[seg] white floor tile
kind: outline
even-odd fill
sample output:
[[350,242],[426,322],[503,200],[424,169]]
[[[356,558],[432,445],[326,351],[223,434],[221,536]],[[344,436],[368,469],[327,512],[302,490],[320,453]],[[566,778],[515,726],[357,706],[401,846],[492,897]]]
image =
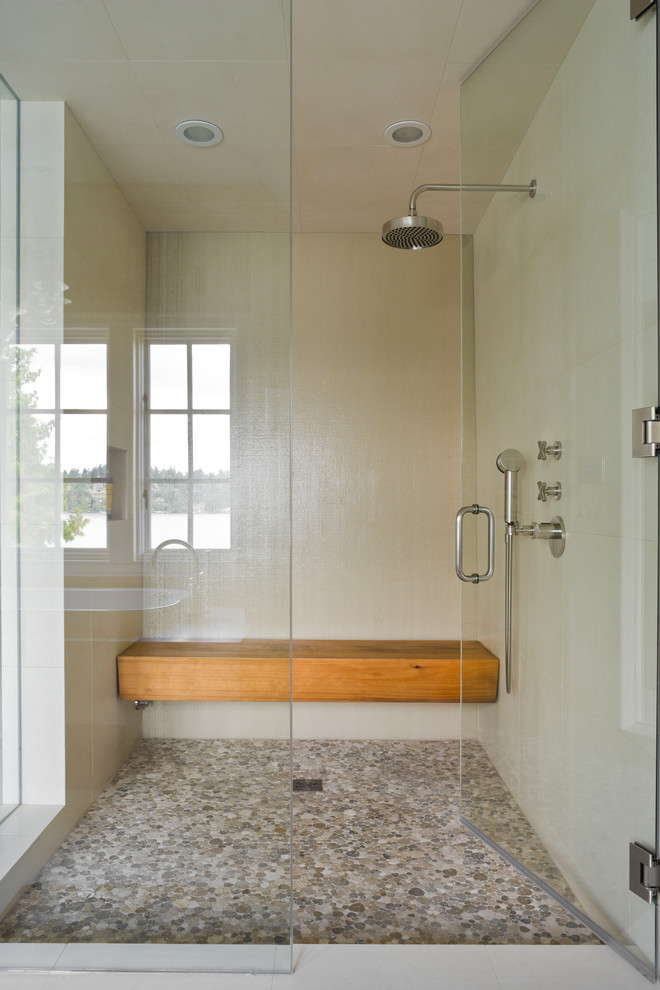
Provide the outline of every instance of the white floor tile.
[[45,975],[27,974],[10,974],[4,973],[0,975],[0,986],[1,990],[42,990],[46,979]]
[[307,945],[295,947],[295,975],[255,975],[204,973],[156,973],[152,972],[72,973],[57,971],[45,975],[0,973],[0,990],[559,990],[648,990],[651,984],[606,946],[421,946]]
[[47,970],[54,967],[66,946],[65,943],[0,943],[0,969],[36,969]]
[[273,990],[339,990],[343,988],[355,988],[361,990],[400,990],[407,988],[418,990],[501,990],[486,952],[474,952],[471,947],[460,946],[336,945],[305,945],[296,948],[293,976],[273,976]]
[[649,990],[650,982],[629,964],[606,946],[514,946],[501,945],[486,947],[502,990],[555,990],[559,987],[563,990]]

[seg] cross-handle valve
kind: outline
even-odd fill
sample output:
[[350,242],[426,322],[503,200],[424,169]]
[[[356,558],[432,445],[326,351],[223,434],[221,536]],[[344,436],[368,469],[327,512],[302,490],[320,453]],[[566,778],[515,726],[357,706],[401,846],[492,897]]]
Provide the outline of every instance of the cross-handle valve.
[[562,445],[560,441],[557,441],[551,444],[546,441],[537,441],[539,449],[537,459],[545,461],[549,457],[559,460],[562,453]]
[[549,485],[545,482],[540,481],[537,482],[538,490],[537,500],[544,502],[548,499],[552,499],[557,501],[561,498],[562,492],[562,487],[560,482],[558,482],[553,485]]

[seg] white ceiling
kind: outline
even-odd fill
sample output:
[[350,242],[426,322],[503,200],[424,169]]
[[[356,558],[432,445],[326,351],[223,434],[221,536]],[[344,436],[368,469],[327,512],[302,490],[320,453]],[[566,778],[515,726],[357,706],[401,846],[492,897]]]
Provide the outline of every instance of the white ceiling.
[[[66,100],[147,230],[288,230],[289,176],[289,20],[285,0],[0,0],[0,71],[23,100]],[[383,220],[406,211],[409,192],[419,183],[459,181],[459,84],[537,0],[293,0],[292,86],[293,92],[293,228],[304,231],[378,231]],[[226,136],[221,144],[209,149],[189,148],[174,137],[174,124],[191,117],[219,123]],[[389,123],[408,118],[427,121],[433,130],[430,142],[415,149],[393,148],[384,141],[383,132]],[[446,231],[459,232],[456,196],[442,204]]]

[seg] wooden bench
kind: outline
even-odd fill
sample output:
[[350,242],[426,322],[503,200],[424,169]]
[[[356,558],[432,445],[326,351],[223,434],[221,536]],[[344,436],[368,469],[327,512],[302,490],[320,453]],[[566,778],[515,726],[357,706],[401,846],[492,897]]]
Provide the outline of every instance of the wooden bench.
[[[460,641],[298,640],[293,642],[293,701],[428,702],[457,702],[461,700]],[[141,639],[117,657],[120,698],[127,700],[254,701],[288,701],[290,696],[289,641],[249,640],[238,642],[166,642]],[[495,702],[497,695],[499,660],[478,641],[463,641],[462,686],[464,702]]]

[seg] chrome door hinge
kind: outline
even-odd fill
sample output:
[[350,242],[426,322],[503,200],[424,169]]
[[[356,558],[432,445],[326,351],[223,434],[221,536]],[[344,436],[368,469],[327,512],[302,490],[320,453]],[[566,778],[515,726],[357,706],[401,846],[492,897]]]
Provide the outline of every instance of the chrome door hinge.
[[655,859],[653,853],[638,843],[629,843],[629,890],[650,904],[657,895],[660,887],[660,862]]
[[658,456],[660,452],[660,407],[654,406],[632,410],[632,457],[637,458]]

